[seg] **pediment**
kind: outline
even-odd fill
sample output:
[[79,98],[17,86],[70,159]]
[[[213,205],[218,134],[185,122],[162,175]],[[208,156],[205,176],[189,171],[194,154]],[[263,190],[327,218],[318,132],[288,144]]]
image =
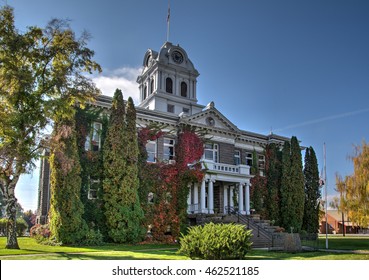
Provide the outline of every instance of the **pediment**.
[[212,129],[216,129],[226,131],[239,133],[239,129],[214,107],[214,103],[212,102],[202,111],[194,115],[188,116],[182,118],[182,122],[192,125],[195,125]]

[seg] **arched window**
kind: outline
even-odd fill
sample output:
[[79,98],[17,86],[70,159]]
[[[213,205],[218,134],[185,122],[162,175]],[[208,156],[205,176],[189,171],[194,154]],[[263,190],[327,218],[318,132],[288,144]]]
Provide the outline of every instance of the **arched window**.
[[143,99],[144,101],[147,97],[147,87],[145,84],[144,89],[143,95]]
[[185,82],[181,82],[181,96],[183,97],[187,97],[187,84]]
[[173,82],[171,78],[167,77],[166,80],[166,92],[169,93],[173,93]]
[[151,95],[154,91],[154,79],[152,79],[150,85],[150,93]]

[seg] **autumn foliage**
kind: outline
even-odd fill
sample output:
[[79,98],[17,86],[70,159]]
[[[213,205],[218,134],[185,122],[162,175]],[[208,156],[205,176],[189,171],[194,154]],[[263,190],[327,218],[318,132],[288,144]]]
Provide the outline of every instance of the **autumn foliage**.
[[[140,184],[141,201],[145,214],[145,223],[151,234],[151,241],[168,242],[172,242],[178,239],[180,232],[187,228],[186,218],[187,204],[187,199],[189,192],[189,184],[196,182],[201,182],[203,175],[200,165],[195,163],[200,160],[203,153],[203,142],[199,136],[194,132],[189,130],[182,130],[177,135],[177,139],[175,163],[168,164],[167,162],[150,163],[146,162],[147,156],[145,146],[148,140],[156,140],[164,135],[163,131],[153,128],[147,127],[139,130],[139,143],[141,155]],[[149,193],[151,197],[147,197]]]

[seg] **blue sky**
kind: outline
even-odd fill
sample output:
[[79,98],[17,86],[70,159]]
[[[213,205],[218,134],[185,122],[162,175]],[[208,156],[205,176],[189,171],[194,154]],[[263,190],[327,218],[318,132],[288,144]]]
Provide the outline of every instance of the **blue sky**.
[[[353,146],[369,140],[369,1],[350,0],[226,0],[171,0],[170,42],[183,46],[200,74],[198,81],[198,102],[205,105],[211,101],[231,121],[241,129],[267,134],[271,131],[284,136],[297,136],[303,146],[314,146],[321,169],[323,165],[323,142],[327,144],[327,171],[330,196],[334,195],[334,179],[336,171],[344,176],[352,173],[353,167],[347,157],[353,153]],[[116,87],[121,87],[126,98],[130,95],[137,101],[138,89],[135,81],[140,69],[145,51],[150,48],[158,51],[166,40],[168,0],[146,0],[102,1],[72,0],[57,1],[49,0],[8,0],[7,3],[15,8],[15,18],[18,29],[25,30],[26,26],[36,25],[43,27],[53,17],[70,19],[72,28],[79,34],[85,28],[92,36],[89,47],[96,51],[95,59],[102,65],[103,73],[93,79],[105,94],[112,95]],[[17,196],[25,209],[37,209],[38,172],[32,176],[25,176],[17,187]],[[6,0],[0,0],[2,6]]]

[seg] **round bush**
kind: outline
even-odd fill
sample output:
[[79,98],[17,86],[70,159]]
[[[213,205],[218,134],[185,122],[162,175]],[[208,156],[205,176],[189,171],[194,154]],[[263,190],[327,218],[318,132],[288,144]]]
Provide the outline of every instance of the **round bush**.
[[211,260],[240,259],[244,259],[246,254],[250,251],[252,242],[250,240],[252,235],[250,230],[246,230],[244,225],[232,224],[216,224],[210,223],[203,226],[199,226],[191,227],[187,235],[182,235],[180,242],[181,246],[179,252],[193,259],[195,258]]

